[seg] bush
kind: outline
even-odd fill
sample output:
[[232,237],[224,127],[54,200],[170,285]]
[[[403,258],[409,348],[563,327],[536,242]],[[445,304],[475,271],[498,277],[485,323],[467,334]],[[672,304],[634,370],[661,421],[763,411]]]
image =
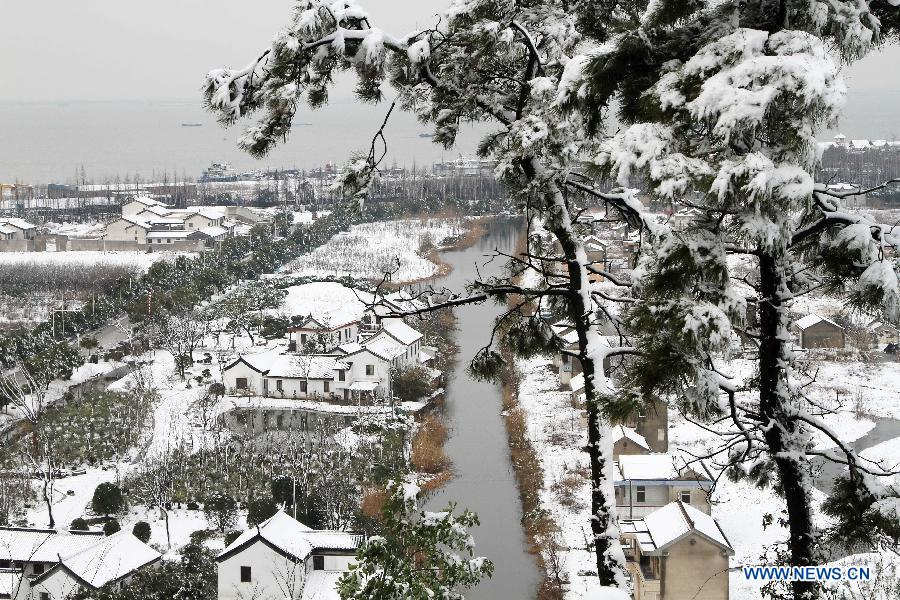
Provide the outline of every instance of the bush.
[[249,502],[248,507],[247,523],[248,527],[254,527],[276,514],[279,509],[275,502],[272,498],[260,498]]
[[152,534],[150,524],[144,521],[138,521],[134,526],[132,530],[133,535],[144,543],[148,543]]
[[421,367],[416,366],[392,369],[392,386],[394,394],[402,401],[407,402],[412,402],[420,400],[427,395],[430,390],[431,378],[427,370]]
[[412,443],[411,462],[417,471],[433,474],[439,473],[447,469],[450,465],[450,458],[444,453],[443,446],[447,436],[446,426],[434,415],[428,415],[420,425]]
[[121,527],[119,523],[116,519],[111,519],[105,523],[103,527],[103,532],[107,537],[121,530]]
[[195,511],[199,509],[199,505],[196,502],[192,501],[188,501],[186,505],[187,510],[190,510]]
[[191,533],[189,537],[190,543],[191,545],[198,546],[202,545],[204,542],[212,537],[214,532],[207,529],[197,530]]
[[113,483],[105,482],[97,486],[93,495],[92,502],[92,508],[94,512],[98,514],[109,515],[119,512],[124,506],[124,499],[120,488]]
[[86,520],[80,517],[73,520],[70,525],[70,530],[75,531],[88,531],[88,525]]

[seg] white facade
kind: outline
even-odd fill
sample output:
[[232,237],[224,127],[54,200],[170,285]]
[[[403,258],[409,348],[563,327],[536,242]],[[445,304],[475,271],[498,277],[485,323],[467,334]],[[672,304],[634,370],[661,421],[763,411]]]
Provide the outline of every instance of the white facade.
[[104,239],[111,241],[131,241],[140,244],[147,244],[147,233],[150,229],[149,225],[137,223],[124,218],[120,218],[108,224],[105,231]]

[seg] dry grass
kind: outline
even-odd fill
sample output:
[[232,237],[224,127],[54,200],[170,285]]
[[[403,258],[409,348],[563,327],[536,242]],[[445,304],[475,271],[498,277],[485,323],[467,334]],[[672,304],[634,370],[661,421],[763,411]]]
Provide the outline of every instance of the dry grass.
[[573,473],[566,475],[551,486],[551,489],[560,503],[570,509],[575,510],[579,510],[585,507],[577,496],[577,492],[580,487],[584,483],[584,479]]
[[451,463],[450,459],[444,452],[443,445],[447,438],[447,428],[438,416],[434,414],[428,414],[420,424],[412,443],[411,461],[416,471],[432,474],[442,473],[448,469]]
[[361,512],[368,517],[375,519],[380,519],[383,507],[388,497],[387,492],[383,489],[369,489],[364,492],[361,504]]

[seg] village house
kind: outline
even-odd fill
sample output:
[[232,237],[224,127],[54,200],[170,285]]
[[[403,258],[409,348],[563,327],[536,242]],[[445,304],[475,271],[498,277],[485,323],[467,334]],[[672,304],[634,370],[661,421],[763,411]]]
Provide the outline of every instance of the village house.
[[336,399],[351,400],[348,387],[351,381],[347,376],[349,365],[334,355],[309,355],[286,352],[281,348],[259,353],[242,355],[223,369],[226,389],[233,395],[261,396],[266,397],[332,400]]
[[[356,341],[359,333],[359,319],[353,319],[346,322],[331,324],[328,318],[307,316],[288,328],[288,338],[290,346],[299,351],[309,348],[327,352],[342,344]],[[346,319],[337,319],[341,321]]]
[[143,211],[151,207],[156,207],[167,210],[170,208],[160,201],[147,197],[137,197],[130,200],[122,205],[121,214],[124,217],[132,217],[136,216]]
[[827,348],[844,348],[846,341],[844,328],[833,321],[815,314],[809,314],[797,320],[793,326],[797,334],[800,347],[804,349]]
[[[651,404],[638,406],[634,412],[628,417],[623,425],[625,429],[632,431],[646,444],[650,452],[659,453],[668,452],[669,442],[668,413],[668,406],[664,401],[656,400]],[[570,379],[569,386],[572,402],[581,405],[584,401],[584,377],[582,372]],[[639,452],[624,452],[628,454]]]
[[323,600],[337,597],[336,584],[342,573],[348,570],[363,539],[362,535],[338,531],[313,530],[280,510],[273,516],[259,525],[244,532],[222,551],[216,558],[218,579],[218,600],[239,600],[251,598],[281,598],[287,600]]
[[734,549],[718,522],[708,514],[685,502],[675,500],[639,518],[620,521],[622,544],[627,560],[626,566],[632,577],[634,600],[729,600],[729,558],[734,555]]
[[21,218],[0,218],[0,240],[31,240],[35,238],[37,231],[36,226]]
[[111,589],[123,589],[138,570],[151,567],[161,560],[161,554],[135,537],[130,531],[120,531],[109,536],[96,539],[94,544],[75,553],[67,555],[61,555],[56,564],[42,574],[30,580],[29,585],[21,585],[15,597],[16,600],[64,600],[80,590],[96,591],[102,588]]
[[874,346],[878,349],[883,349],[889,344],[900,344],[900,328],[893,324],[878,321],[874,321],[868,326],[871,333]]
[[676,468],[674,457],[669,454],[621,454],[615,464],[615,478],[614,482],[617,510],[621,519],[640,518],[673,501],[677,500],[690,505],[705,513],[710,514],[710,505],[708,495],[712,487],[712,477],[702,465],[697,470],[687,467]]
[[652,450],[645,437],[630,427],[619,425],[614,428],[613,432],[615,436],[613,447],[613,456],[615,460],[622,455],[629,455],[636,454],[643,455],[650,454]]
[[27,578],[41,575],[59,561],[59,557],[71,555],[96,544],[102,536],[101,532],[68,531],[62,530],[13,527],[0,527],[0,568],[21,570]]

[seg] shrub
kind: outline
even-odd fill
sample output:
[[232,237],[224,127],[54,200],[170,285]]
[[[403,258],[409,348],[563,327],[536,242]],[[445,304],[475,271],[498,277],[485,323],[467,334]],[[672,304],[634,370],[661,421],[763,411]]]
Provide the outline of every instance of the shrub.
[[95,489],[92,500],[92,508],[94,512],[98,514],[109,515],[119,512],[124,506],[124,499],[120,488],[113,483],[105,482],[98,485]]
[[443,445],[447,436],[447,431],[445,426],[436,415],[428,415],[420,425],[412,443],[411,461],[415,469],[422,472],[433,474],[439,473],[447,469],[450,465],[450,460],[444,452]]
[[416,366],[392,369],[392,386],[394,394],[402,401],[407,402],[412,402],[420,400],[427,395],[430,389],[430,383],[431,379],[427,370],[421,367]]
[[121,527],[117,519],[111,519],[105,523],[103,527],[103,532],[107,537],[121,530]]
[[77,531],[88,531],[88,525],[86,520],[80,517],[73,520],[70,525],[70,530]]
[[149,523],[142,521],[138,521],[134,526],[132,530],[133,535],[143,542],[145,543],[149,542],[152,532]]
[[205,541],[212,537],[214,532],[210,530],[206,529],[198,530],[191,533],[189,537],[190,543],[191,545],[198,546],[202,545]]
[[189,501],[186,506],[187,510],[190,510],[195,511],[199,509],[199,505],[195,502],[193,501]]

